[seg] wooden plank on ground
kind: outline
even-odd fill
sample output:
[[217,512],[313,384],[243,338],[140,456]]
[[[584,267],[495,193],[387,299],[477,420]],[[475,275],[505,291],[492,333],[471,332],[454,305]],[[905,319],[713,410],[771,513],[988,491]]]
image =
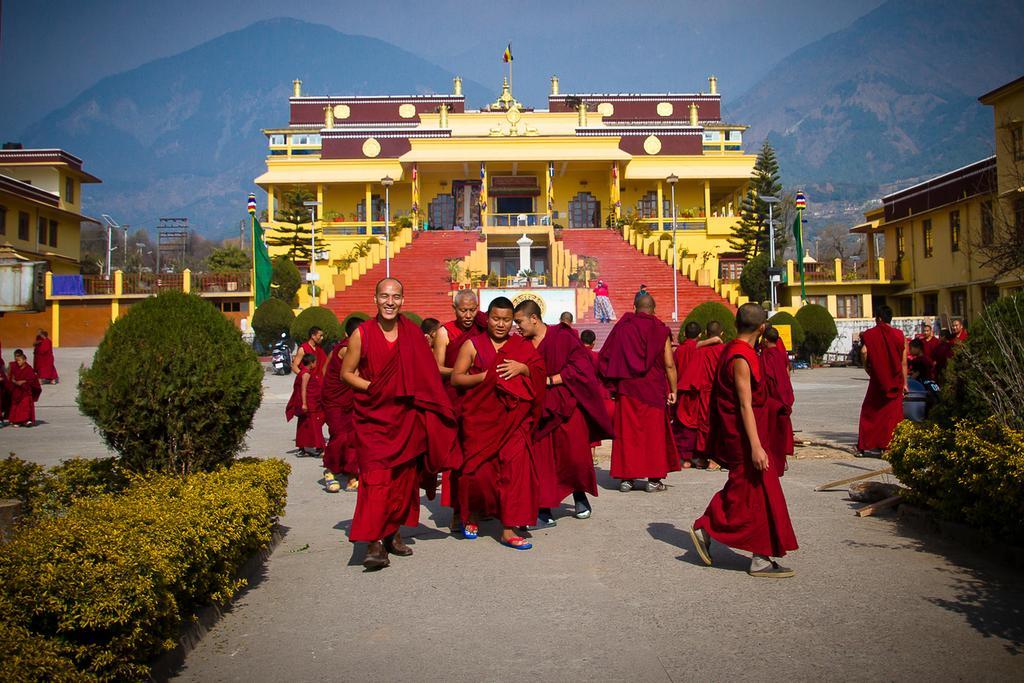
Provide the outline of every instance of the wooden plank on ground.
[[887,466],[877,470],[873,470],[857,476],[827,483],[819,486],[814,489],[817,492],[829,490],[842,487],[855,482],[871,478],[878,475],[885,474],[892,474],[892,466]]
[[881,510],[893,507],[900,503],[902,499],[900,495],[896,495],[871,504],[866,505],[856,510],[856,516],[863,517],[872,515]]

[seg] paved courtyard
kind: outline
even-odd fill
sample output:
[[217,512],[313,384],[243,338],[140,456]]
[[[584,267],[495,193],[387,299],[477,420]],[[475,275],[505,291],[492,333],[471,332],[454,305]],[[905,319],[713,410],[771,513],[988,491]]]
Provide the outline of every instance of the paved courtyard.
[[[844,492],[813,493],[815,485],[883,466],[882,461],[835,456],[797,458],[783,481],[801,549],[785,560],[798,571],[794,580],[762,581],[746,576],[747,559],[714,544],[715,568],[701,566],[685,531],[726,477],[723,473],[692,471],[671,475],[667,493],[602,491],[589,521],[562,515],[556,528],[534,534],[535,550],[521,553],[497,546],[486,523],[478,541],[459,540],[436,528],[448,522],[445,510],[427,503],[411,542],[416,554],[379,573],[365,574],[344,535],[354,507],[354,494],[326,494],[319,485],[320,461],[289,454],[294,427],[283,422],[283,411],[292,379],[267,376],[264,400],[248,442],[251,454],[285,457],[293,466],[284,538],[255,581],[187,659],[178,677],[190,681],[441,680],[462,681],[547,680],[717,680],[767,678],[797,680],[1019,680],[1024,674],[1024,590],[1019,573],[986,555],[904,528],[892,517],[856,518]],[[58,366],[66,382],[43,390],[37,429],[0,429],[0,448],[49,465],[72,455],[99,456],[107,451],[74,405],[74,369],[91,356],[91,349],[59,349]],[[854,444],[859,406],[866,382],[859,369],[798,370],[795,426],[806,439]],[[606,460],[600,464],[599,481],[610,488]]]

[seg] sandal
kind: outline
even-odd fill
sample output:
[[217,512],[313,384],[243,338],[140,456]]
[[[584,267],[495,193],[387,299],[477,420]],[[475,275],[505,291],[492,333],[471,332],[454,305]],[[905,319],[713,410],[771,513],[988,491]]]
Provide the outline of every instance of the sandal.
[[340,491],[341,487],[340,482],[337,481],[332,473],[328,471],[324,475],[325,488],[327,492],[336,493]]
[[524,538],[516,536],[518,537],[513,537],[507,540],[501,538],[500,541],[501,545],[517,550],[523,551],[531,549],[533,547],[531,543]]
[[479,529],[478,525],[470,523],[462,526],[462,533],[464,538],[472,540],[478,538],[478,533]]
[[345,488],[345,492],[357,492],[359,487],[359,481],[357,477],[350,479]]

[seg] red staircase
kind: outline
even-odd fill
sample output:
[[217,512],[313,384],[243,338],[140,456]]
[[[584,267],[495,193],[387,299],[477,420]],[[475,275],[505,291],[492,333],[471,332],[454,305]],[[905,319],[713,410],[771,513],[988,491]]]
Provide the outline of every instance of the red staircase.
[[[405,298],[402,311],[416,314],[423,318],[432,317],[444,322],[452,318],[449,276],[445,262],[446,258],[464,258],[475,248],[478,240],[478,233],[458,231],[415,232],[413,242],[391,259],[391,275],[401,280],[404,286]],[[347,288],[328,301],[326,305],[342,320],[350,313],[358,311],[369,314],[375,313],[374,290],[376,283],[385,276],[385,262],[381,261]]]
[[[673,269],[658,257],[641,253],[627,242],[617,233],[607,229],[568,229],[563,232],[563,246],[578,257],[591,256],[597,259],[601,279],[609,286],[609,297],[617,317],[633,310],[633,298],[640,284],[645,284],[656,302],[657,316],[667,323],[671,321],[673,309]],[[694,307],[706,301],[716,301],[736,310],[710,287],[699,286],[680,273],[678,280],[679,294],[679,321],[683,320]],[[598,333],[599,341],[604,341],[599,331],[603,326],[596,322],[592,308],[579,319],[580,329],[589,328]]]

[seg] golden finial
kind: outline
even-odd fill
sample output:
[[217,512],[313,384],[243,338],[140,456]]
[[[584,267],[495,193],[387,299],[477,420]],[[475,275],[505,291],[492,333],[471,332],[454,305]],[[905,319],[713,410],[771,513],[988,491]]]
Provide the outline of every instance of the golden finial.
[[460,76],[455,76],[453,80],[453,94],[458,97],[463,95],[462,88],[462,80]]
[[325,117],[325,128],[329,130],[334,128],[334,111],[332,105],[327,105],[329,106],[324,107]]
[[448,122],[449,105],[443,102],[439,107],[439,128],[445,129],[449,127]]
[[582,102],[577,106],[578,116],[578,127],[584,127],[588,125],[587,120],[587,106],[586,102]]
[[708,79],[709,82],[710,94],[717,94],[717,78],[712,74]]
[[694,103],[691,102],[689,106],[689,118],[690,126],[695,127],[699,125],[699,117],[698,106]]
[[297,98],[297,97],[301,97],[301,91],[302,81],[299,79],[295,79],[293,82],[293,96]]
[[559,95],[559,79],[557,75],[553,75],[550,80],[551,80],[551,90],[550,94],[553,96]]

